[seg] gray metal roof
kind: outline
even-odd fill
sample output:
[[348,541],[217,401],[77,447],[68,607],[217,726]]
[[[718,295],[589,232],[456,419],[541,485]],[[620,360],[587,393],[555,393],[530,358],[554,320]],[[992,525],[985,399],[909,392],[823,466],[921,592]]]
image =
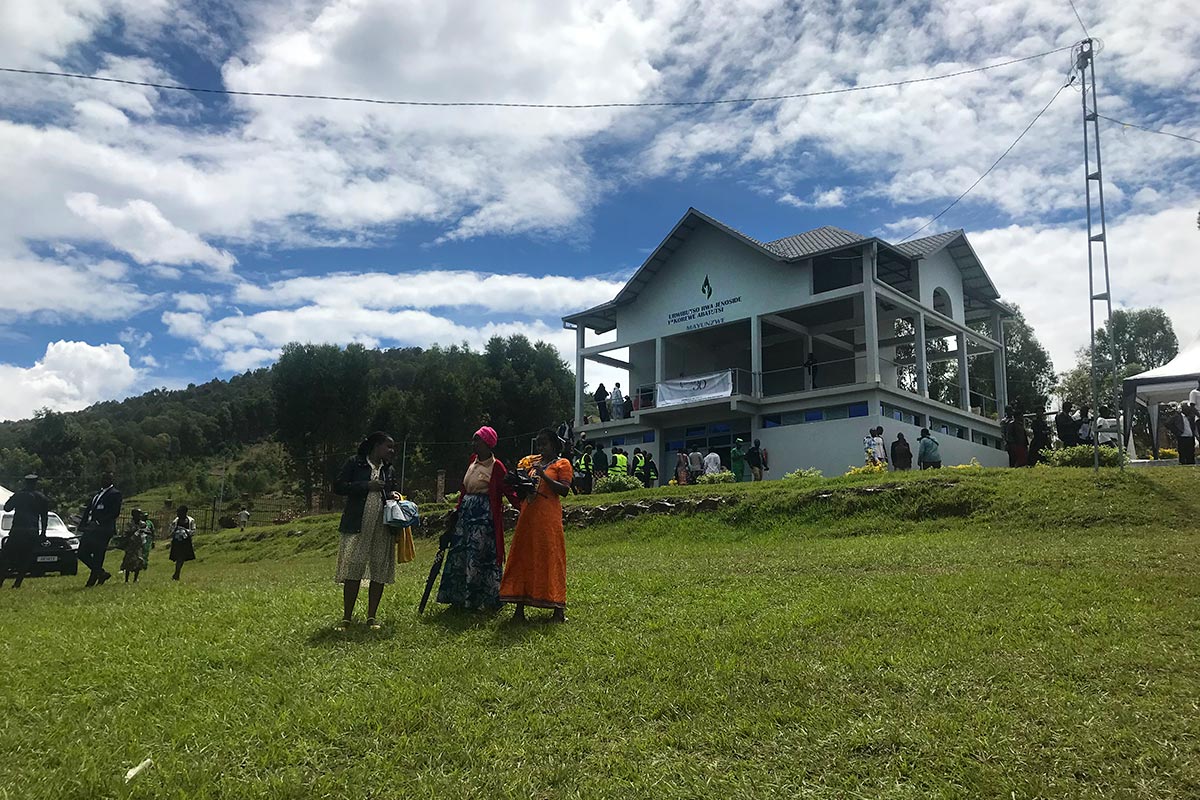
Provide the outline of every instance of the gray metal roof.
[[943,248],[959,236],[965,235],[962,229],[945,232],[899,244],[892,246],[897,250],[912,258],[924,258]]
[[816,229],[768,242],[763,245],[768,250],[783,258],[790,259],[801,258],[818,253],[856,244],[865,241],[867,237],[832,226],[823,226]]

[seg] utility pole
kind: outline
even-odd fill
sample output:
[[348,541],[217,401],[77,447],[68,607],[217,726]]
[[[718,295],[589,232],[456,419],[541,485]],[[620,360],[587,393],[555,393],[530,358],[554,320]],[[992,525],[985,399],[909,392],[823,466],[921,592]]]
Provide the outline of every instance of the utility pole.
[[404,439],[402,449],[401,477],[400,482],[400,494],[404,495],[405,477],[407,442],[409,437],[407,433]]
[[[1106,231],[1101,151],[1096,96],[1095,57],[1094,39],[1088,38],[1080,42],[1075,53],[1075,65],[1081,80],[1081,93],[1085,175],[1090,327],[1090,375],[1096,415],[1092,420],[1098,419],[1101,396],[1101,377],[1097,372],[1096,343],[1096,303],[1104,303],[1105,323],[1109,356],[1113,372],[1112,394],[1109,403],[1117,417],[1119,431],[1125,428],[1120,422],[1120,389],[1112,320],[1112,297]],[[1092,427],[1094,472],[1099,470],[1099,443],[1093,420]],[[1122,456],[1120,463],[1122,470],[1125,462]],[[1093,202],[1093,182],[1096,196]],[[1095,245],[1100,245],[1098,257]]]

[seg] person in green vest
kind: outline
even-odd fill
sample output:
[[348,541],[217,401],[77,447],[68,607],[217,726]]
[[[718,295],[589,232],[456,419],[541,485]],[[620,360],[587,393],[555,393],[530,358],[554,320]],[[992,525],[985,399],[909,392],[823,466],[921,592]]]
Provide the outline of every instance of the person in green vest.
[[592,444],[587,444],[576,460],[576,465],[572,488],[574,494],[590,494],[592,490],[594,454]]
[[745,460],[746,453],[744,447],[744,441],[738,437],[730,453],[731,465],[731,470],[737,482],[741,482],[744,480]]
[[644,472],[644,467],[646,455],[640,448],[635,448],[630,471],[630,474],[640,478]]
[[636,474],[645,488],[651,488],[657,485],[659,477],[658,471],[651,455],[647,452],[641,453],[642,459],[638,470]]
[[629,475],[629,462],[627,454],[620,448],[614,448],[612,469],[621,475]]
[[603,477],[607,475],[610,463],[609,456],[605,452],[602,444],[596,446],[593,453],[593,473],[594,479]]

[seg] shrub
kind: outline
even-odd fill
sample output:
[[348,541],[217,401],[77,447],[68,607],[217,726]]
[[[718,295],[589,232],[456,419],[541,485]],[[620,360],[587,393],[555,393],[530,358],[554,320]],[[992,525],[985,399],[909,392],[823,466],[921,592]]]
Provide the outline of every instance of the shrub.
[[874,475],[886,473],[886,468],[884,465],[875,463],[867,463],[860,466],[851,466],[845,475],[849,476],[856,475]]
[[457,504],[461,494],[461,492],[455,492],[444,495],[444,502],[451,504]]
[[[1046,452],[1046,459],[1052,466],[1065,467],[1093,467],[1093,445],[1079,445]],[[1120,466],[1122,459],[1122,452],[1118,448],[1103,446],[1099,448],[1100,466],[1115,467]]]
[[1169,460],[1178,459],[1178,451],[1173,448],[1160,448],[1158,458],[1161,460]]
[[818,479],[823,478],[823,474],[821,470],[817,468],[806,468],[804,469],[798,469],[792,472],[787,473],[782,476],[784,480]]
[[640,480],[630,475],[618,473],[610,473],[597,479],[593,488],[593,494],[620,492],[644,488]]
[[696,483],[704,485],[736,483],[736,477],[730,470],[723,470],[713,474],[705,474],[698,476]]

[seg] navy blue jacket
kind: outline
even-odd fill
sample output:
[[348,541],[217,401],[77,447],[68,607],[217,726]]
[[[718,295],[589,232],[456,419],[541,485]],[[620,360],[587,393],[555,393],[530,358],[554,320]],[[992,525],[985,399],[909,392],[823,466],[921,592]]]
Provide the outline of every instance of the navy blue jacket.
[[[333,484],[334,493],[348,497],[339,526],[339,532],[346,534],[353,534],[361,531],[365,502],[369,493],[368,484],[371,478],[371,467],[365,456],[356,455],[345,463]],[[385,501],[397,487],[394,471],[391,463],[385,462],[380,470],[380,479],[384,484],[383,494]]]

